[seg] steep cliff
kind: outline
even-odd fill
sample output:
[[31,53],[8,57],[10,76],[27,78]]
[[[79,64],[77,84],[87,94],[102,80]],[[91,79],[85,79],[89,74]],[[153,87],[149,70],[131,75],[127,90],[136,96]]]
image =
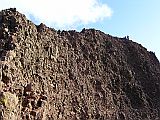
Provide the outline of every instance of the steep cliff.
[[58,31],[41,24],[37,26],[30,21],[22,14],[16,11],[15,8],[0,11],[0,119],[9,120],[81,120],[160,120],[160,65],[158,60],[153,52],[148,52],[147,49],[139,44],[125,38],[118,38],[94,29],[84,29],[80,32],[73,31]]

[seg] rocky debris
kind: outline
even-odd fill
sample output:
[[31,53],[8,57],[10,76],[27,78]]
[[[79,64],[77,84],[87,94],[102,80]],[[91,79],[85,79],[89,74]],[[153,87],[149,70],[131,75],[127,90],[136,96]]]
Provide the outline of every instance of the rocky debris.
[[8,109],[13,107],[9,105],[6,108],[4,97],[0,97],[0,119],[9,120],[18,120],[22,119],[27,120],[70,120],[84,120],[88,119],[105,120],[160,120],[160,65],[158,60],[153,52],[148,52],[146,48],[126,38],[118,38],[94,29],[84,29],[80,32],[72,30],[70,31],[57,31],[44,25],[43,23],[37,26],[30,21],[26,19],[25,15],[18,12],[13,8],[0,11],[0,92],[4,94],[7,93],[8,96],[16,99],[14,110],[8,111]]

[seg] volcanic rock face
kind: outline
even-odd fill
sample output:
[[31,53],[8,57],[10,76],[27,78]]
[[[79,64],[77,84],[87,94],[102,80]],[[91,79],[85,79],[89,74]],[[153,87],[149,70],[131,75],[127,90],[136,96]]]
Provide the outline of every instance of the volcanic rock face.
[[57,31],[48,27],[43,24],[37,26],[30,21],[22,14],[21,14],[14,9],[8,9],[0,12],[0,119],[3,120],[56,120],[160,120],[160,64],[153,52],[149,52],[139,44],[124,38],[113,37],[100,31],[92,29],[84,29],[80,32],[72,31]]

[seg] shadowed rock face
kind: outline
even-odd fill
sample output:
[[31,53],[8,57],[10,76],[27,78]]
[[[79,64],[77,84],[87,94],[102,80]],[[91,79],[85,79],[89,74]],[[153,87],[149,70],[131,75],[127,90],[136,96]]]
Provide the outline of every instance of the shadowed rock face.
[[[160,120],[160,65],[158,60],[153,52],[149,52],[139,44],[127,39],[123,38],[114,37],[94,29],[84,29],[80,32],[72,31],[57,31],[48,27],[43,24],[37,26],[30,21],[22,14],[16,11],[16,9],[8,9],[0,12],[0,93],[0,113],[1,119],[12,120],[18,120],[22,119],[27,120],[95,120]],[[6,103],[4,97],[6,93],[10,93],[14,98],[18,99],[18,104],[13,106],[15,109],[11,111],[9,107],[5,107]]]

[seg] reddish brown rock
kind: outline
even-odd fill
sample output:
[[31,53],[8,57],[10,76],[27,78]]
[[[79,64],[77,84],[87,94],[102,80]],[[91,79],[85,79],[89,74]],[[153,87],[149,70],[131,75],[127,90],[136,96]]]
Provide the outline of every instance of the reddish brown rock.
[[[154,53],[149,51],[141,45],[128,39],[115,37],[94,29],[84,29],[80,32],[72,30],[70,31],[57,31],[41,23],[38,27],[30,21],[22,14],[13,9],[8,9],[0,12],[0,64],[0,73],[1,91],[12,92],[18,96],[19,99],[17,108],[9,114],[2,103],[3,110],[0,111],[0,120],[4,116],[9,119],[10,115],[14,115],[15,119],[48,120],[56,120],[60,119],[65,120],[94,120],[92,119],[101,120],[160,120],[160,64]],[[5,27],[9,30],[4,31]]]

